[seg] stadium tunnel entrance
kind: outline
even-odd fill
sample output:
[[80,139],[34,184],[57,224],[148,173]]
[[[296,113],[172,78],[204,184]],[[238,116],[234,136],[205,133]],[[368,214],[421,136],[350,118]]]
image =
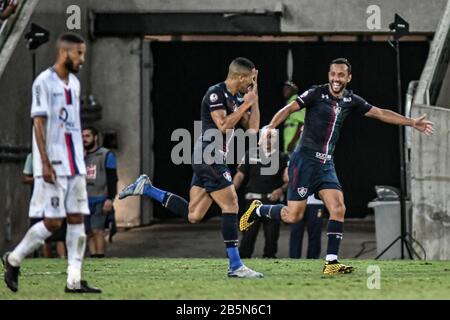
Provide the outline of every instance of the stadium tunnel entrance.
[[[328,62],[337,57],[347,57],[353,65],[353,79],[348,87],[374,105],[389,109],[396,110],[395,54],[386,41],[302,41],[298,42],[276,41],[229,41],[197,41],[165,41],[153,41],[148,37],[143,50],[145,67],[151,70],[143,73],[150,79],[143,79],[143,92],[148,95],[147,101],[151,106],[151,113],[143,119],[149,119],[147,126],[149,136],[145,137],[153,147],[152,153],[143,165],[151,168],[155,185],[188,198],[192,170],[190,165],[174,165],[171,160],[171,150],[179,142],[171,141],[171,133],[178,128],[185,128],[193,134],[194,121],[200,119],[200,103],[208,87],[225,79],[229,62],[237,56],[247,57],[255,63],[259,71],[259,88],[261,119],[261,126],[267,124],[271,118],[284,104],[281,94],[282,84],[287,78],[287,62],[288,50],[292,51],[293,63],[292,80],[297,83],[301,92],[316,84],[327,83]],[[335,162],[338,175],[343,186],[348,217],[362,218],[371,212],[367,207],[367,203],[376,197],[374,186],[382,184],[399,187],[398,129],[365,117],[349,116],[343,129],[335,153]],[[402,79],[404,84],[419,78],[427,57],[429,45],[427,41],[412,41],[401,43]],[[168,219],[172,216],[158,204],[154,204],[154,219]],[[220,214],[219,207],[212,206],[206,218]],[[408,86],[403,85],[403,96]],[[236,166],[231,166],[233,174]],[[162,40],[172,39],[164,36]]]

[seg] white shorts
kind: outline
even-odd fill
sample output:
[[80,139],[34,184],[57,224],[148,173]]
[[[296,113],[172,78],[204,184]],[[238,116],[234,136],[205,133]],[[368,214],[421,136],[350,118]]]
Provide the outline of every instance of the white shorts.
[[84,175],[78,175],[76,176],[61,176],[57,177],[55,184],[51,184],[44,181],[43,177],[35,177],[33,194],[31,200],[29,212],[29,218],[65,218],[67,213],[72,214],[82,214],[89,215],[90,211],[89,212],[86,184],[86,180]]

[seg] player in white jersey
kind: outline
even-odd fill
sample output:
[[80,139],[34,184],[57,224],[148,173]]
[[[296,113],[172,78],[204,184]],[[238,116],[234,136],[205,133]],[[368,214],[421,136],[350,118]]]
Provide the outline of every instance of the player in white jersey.
[[58,38],[57,43],[58,54],[55,64],[37,77],[33,85],[33,98],[31,110],[31,116],[33,120],[33,171],[35,183],[29,214],[31,218],[44,218],[44,220],[33,225],[16,248],[11,252],[7,252],[2,259],[5,269],[4,279],[9,289],[15,292],[18,290],[18,278],[20,265],[26,256],[43,244],[45,240],[61,227],[64,218],[67,217],[67,228],[66,241],[68,260],[66,292],[73,293],[100,293],[101,289],[89,287],[86,281],[81,280],[81,270],[86,244],[83,216],[89,214],[85,176],[86,172],[83,155],[82,133],[80,119],[80,84],[74,73],[78,72],[84,62],[86,47],[84,39],[77,34],[65,33]]

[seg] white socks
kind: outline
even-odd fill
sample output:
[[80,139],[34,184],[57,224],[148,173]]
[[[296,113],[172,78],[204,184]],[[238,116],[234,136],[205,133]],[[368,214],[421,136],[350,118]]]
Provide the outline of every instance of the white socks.
[[13,266],[18,267],[25,258],[26,256],[30,254],[44,244],[45,240],[53,234],[45,227],[43,220],[33,225],[30,229],[29,229],[24,237],[17,247],[9,254],[8,259],[9,263]]
[[333,254],[327,254],[325,260],[328,261],[333,261],[338,259],[338,256]]
[[86,246],[86,239],[85,228],[84,224],[67,224],[66,242],[68,259],[67,278],[67,284],[68,288],[72,289],[76,289],[80,287],[81,273],[81,268]]

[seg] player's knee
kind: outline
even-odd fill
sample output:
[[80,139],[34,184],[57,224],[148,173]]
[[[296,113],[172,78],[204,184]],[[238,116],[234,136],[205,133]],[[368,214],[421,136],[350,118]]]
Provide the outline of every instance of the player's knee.
[[296,223],[302,220],[303,218],[303,214],[293,214],[291,215],[286,215],[284,219],[283,217],[283,220],[285,223],[292,224]]
[[230,203],[221,206],[222,212],[223,213],[238,213],[239,211],[238,199],[236,198],[234,199]]
[[48,231],[49,231],[53,233],[60,229],[62,225],[63,220],[61,219],[45,219],[44,222],[44,224]]
[[330,218],[334,219],[337,218],[344,218],[346,210],[346,208],[344,204],[342,203],[337,203],[339,204],[332,205],[329,209],[330,214]]
[[285,207],[282,209],[286,212],[285,213],[283,216],[283,221],[286,223],[292,224],[298,222],[302,220],[304,215],[304,209],[300,208],[293,208]]
[[194,224],[195,224],[199,223],[202,219],[199,215],[193,212],[189,212],[188,217],[188,219],[189,223]]
[[80,224],[84,223],[84,218],[82,214],[68,214],[67,217],[67,223],[70,224]]

